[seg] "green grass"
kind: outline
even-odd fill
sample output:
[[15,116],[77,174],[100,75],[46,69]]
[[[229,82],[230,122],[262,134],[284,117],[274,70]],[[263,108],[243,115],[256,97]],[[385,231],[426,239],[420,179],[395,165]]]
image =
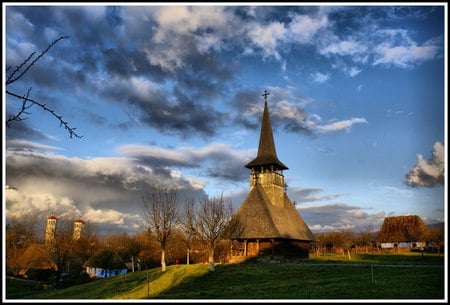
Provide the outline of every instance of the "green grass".
[[[302,263],[260,263],[228,264],[216,265],[216,272],[209,272],[207,264],[169,266],[164,274],[157,268],[94,281],[90,283],[57,290],[50,290],[31,294],[23,293],[19,298],[38,299],[168,299],[322,299],[444,299],[444,256],[427,254],[424,258],[416,253],[411,254],[353,254],[350,261],[346,255],[327,254],[316,257],[313,253],[309,261]],[[11,289],[16,293],[18,288],[7,282],[7,300]]]
[[351,263],[379,264],[396,265],[400,265],[404,264],[409,265],[423,265],[444,264],[444,255],[431,254],[427,253],[423,258],[420,253],[414,252],[405,252],[396,254],[392,253],[366,254],[362,253],[356,254],[352,253],[350,261],[347,254],[341,255],[333,253],[326,253],[318,256],[314,254],[310,254],[310,262],[322,262],[326,261],[328,262]]

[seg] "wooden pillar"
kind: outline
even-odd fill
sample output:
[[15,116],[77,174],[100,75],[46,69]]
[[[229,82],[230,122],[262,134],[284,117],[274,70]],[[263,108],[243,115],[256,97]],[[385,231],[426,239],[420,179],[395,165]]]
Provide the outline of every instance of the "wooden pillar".
[[272,256],[275,254],[274,250],[275,252],[274,247],[274,239],[270,239],[271,243],[271,246]]
[[259,256],[260,246],[260,241],[261,240],[257,239],[257,255],[255,256]]
[[244,240],[244,256],[247,256],[247,240]]

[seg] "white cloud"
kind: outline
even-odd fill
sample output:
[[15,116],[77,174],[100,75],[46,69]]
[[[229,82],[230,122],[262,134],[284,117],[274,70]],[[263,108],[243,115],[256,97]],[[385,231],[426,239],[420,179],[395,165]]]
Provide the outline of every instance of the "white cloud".
[[427,41],[421,45],[411,39],[407,30],[398,30],[388,29],[377,31],[376,34],[382,38],[383,42],[378,44],[374,49],[374,60],[373,65],[385,65],[389,66],[391,65],[403,68],[412,68],[417,64],[421,62],[435,58],[441,49],[440,43],[440,39],[434,38]]
[[85,220],[94,223],[104,223],[111,224],[122,225],[125,223],[124,219],[126,218],[126,214],[120,212],[115,210],[110,210],[94,209],[90,208],[84,213],[83,218]]
[[224,10],[224,8],[219,6],[210,6],[206,7],[202,6],[191,7],[183,6],[164,6],[162,7],[155,7],[153,14],[155,20],[159,26],[155,35],[154,40],[157,43],[171,39],[175,33],[175,35],[180,34],[193,33],[200,29],[207,29],[205,28],[218,29],[224,27],[227,23],[228,19],[227,14]]
[[444,144],[438,141],[434,144],[433,149],[432,156],[429,161],[425,160],[422,154],[418,155],[416,164],[405,177],[405,183],[411,186],[429,186],[444,185],[445,155]]
[[318,31],[327,27],[328,25],[328,18],[324,15],[320,15],[316,17],[312,17],[307,15],[294,15],[292,22],[288,25],[289,35],[292,39],[292,43],[304,43],[302,44],[310,43],[314,43],[313,38]]
[[348,120],[336,121],[328,124],[322,125],[317,125],[315,129],[317,132],[322,133],[328,133],[342,131],[344,130],[348,132],[354,124],[365,123],[368,121],[364,118],[353,118]]
[[329,74],[325,74],[318,72],[315,73],[311,75],[313,82],[322,83],[326,82],[330,78]]
[[6,173],[9,186],[6,190],[6,218],[19,217],[25,214],[31,214],[46,218],[53,210],[59,215],[88,215],[89,221],[93,222],[97,221],[106,226],[106,219],[129,228],[132,223],[131,218],[140,213],[142,206],[142,194],[146,186],[162,184],[177,186],[181,193],[193,197],[204,194],[201,184],[197,181],[192,186],[182,173],[170,175],[170,168],[167,173],[143,166],[130,158],[99,158],[85,159],[62,156],[28,152],[13,152],[7,151],[6,158],[7,169]]
[[45,145],[35,142],[26,140],[18,139],[12,139],[6,141],[6,146],[8,150],[38,150],[48,151],[57,150],[62,150],[61,148],[53,146]]
[[273,56],[277,59],[280,59],[280,54],[276,51],[278,42],[283,40],[286,33],[286,29],[282,23],[277,22],[273,22],[267,25],[262,25],[255,23],[251,24],[249,27],[248,35],[254,45],[263,50],[264,57]]
[[280,100],[271,111],[271,115],[278,117],[282,119],[286,119],[293,120],[297,122],[304,122],[307,118],[304,112],[296,105],[285,100]]
[[324,47],[319,50],[320,54],[327,56],[333,55],[346,56],[353,56],[357,54],[361,54],[367,51],[367,47],[360,42],[355,41],[351,40],[342,40],[331,43]]
[[362,72],[362,69],[357,68],[355,67],[351,67],[348,72],[351,77],[353,77],[357,75]]
[[[121,81],[121,84],[126,86],[130,86],[131,92],[132,90],[134,94],[140,98],[144,100],[149,99],[151,99],[152,95],[155,91],[159,89],[158,85],[146,79],[134,77],[130,77],[132,78],[125,80],[125,79]],[[125,82],[126,84],[123,83]]]
[[391,46],[386,44],[382,44],[376,48],[377,57],[373,64],[375,65],[382,64],[388,65],[390,64],[395,65],[402,68],[410,68],[414,66],[417,62],[423,61],[434,58],[438,51],[438,47],[429,45],[430,46],[418,46],[414,45],[410,46]]
[[55,212],[58,215],[78,215],[80,211],[69,197],[65,196],[56,196],[51,193],[44,190],[40,191],[36,190],[35,192],[23,192],[17,189],[7,187],[5,191],[6,215],[10,218],[24,218],[31,215],[40,217],[40,218],[44,219],[49,216],[51,212]]
[[[236,24],[231,20],[232,14],[226,12],[224,7],[216,6],[160,6],[162,7],[152,7],[151,14],[156,24],[154,27],[155,33],[151,42],[145,47],[144,51],[148,59],[151,64],[160,66],[162,69],[172,73],[185,66],[186,56],[193,52],[192,46],[186,46],[188,41],[195,42],[197,49],[200,53],[204,53],[212,49],[218,50],[224,46],[222,40],[227,38],[231,33],[234,28],[229,27]],[[155,52],[155,46],[159,48]]]
[[[300,98],[293,96],[293,93],[288,90],[277,87],[270,87],[271,91],[277,98],[274,105],[270,108],[271,116],[274,122],[279,120],[286,130],[293,132],[304,132],[319,133],[323,134],[335,132],[345,131],[349,132],[354,124],[367,123],[366,118],[353,118],[346,120],[339,121],[335,120],[328,123],[323,123],[321,117],[316,114],[306,113],[304,108],[307,104],[312,102],[312,100],[301,97]],[[260,114],[262,111],[261,104],[256,104],[249,105],[245,114],[248,115]]]
[[[36,47],[33,43],[19,41],[13,38],[9,37],[8,38],[7,45],[7,49],[6,53],[8,54],[8,63],[14,66],[16,66],[22,63],[31,54],[36,51]],[[8,75],[13,71],[8,71],[7,75]]]

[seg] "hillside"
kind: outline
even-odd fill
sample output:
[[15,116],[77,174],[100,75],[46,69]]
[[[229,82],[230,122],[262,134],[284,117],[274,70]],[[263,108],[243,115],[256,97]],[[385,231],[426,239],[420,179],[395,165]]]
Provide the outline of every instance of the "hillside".
[[98,299],[143,299],[147,298],[158,299],[439,299],[444,297],[444,256],[432,255],[422,257],[416,254],[406,255],[354,255],[350,262],[343,256],[327,255],[302,263],[254,263],[217,265],[216,272],[209,272],[207,264],[168,266],[166,273],[161,273],[159,268],[98,280],[85,284],[58,290],[46,291],[28,295],[22,294],[18,298],[37,299],[91,300]]

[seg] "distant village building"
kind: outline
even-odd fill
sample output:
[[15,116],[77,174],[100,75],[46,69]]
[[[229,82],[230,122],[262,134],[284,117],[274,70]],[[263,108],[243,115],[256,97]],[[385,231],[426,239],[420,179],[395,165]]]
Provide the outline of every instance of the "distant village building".
[[88,267],[90,266],[86,267],[86,271],[87,275],[91,278],[103,278],[127,274],[127,270],[126,266],[122,268],[112,269],[107,269],[96,267]]
[[[31,244],[20,258],[21,268],[20,274],[25,276],[29,269],[40,270],[57,270],[58,266],[54,261],[53,255],[57,245],[56,234],[58,219],[52,212],[52,215],[47,218],[45,230],[45,237],[44,244]],[[82,230],[84,223],[81,219],[79,219],[73,222],[73,240],[77,240],[81,238]]]
[[31,244],[19,258],[20,264],[20,269],[18,273],[20,275],[26,277],[30,270],[40,270],[45,272],[50,271],[57,270],[57,266],[48,250],[44,245],[40,244]]
[[118,275],[122,275],[127,273],[127,267],[125,263],[115,251],[107,250],[98,250],[84,263],[84,267],[88,276],[91,278],[101,278],[110,277]]
[[[47,221],[45,231],[45,245],[49,250],[54,248],[56,244],[56,232],[58,219],[52,212],[52,215],[47,218]],[[84,222],[80,219],[74,221],[73,226],[73,240],[77,240],[81,238],[82,228],[83,230]]]
[[423,248],[427,246],[426,244],[429,234],[429,230],[428,228],[420,217],[416,215],[407,215],[403,216],[386,217],[378,234],[377,241],[383,249],[406,249]]
[[287,195],[283,171],[289,169],[277,157],[267,102],[268,91],[263,94],[265,101],[258,150],[256,158],[244,166],[250,170],[250,191],[230,222],[228,230],[229,237],[232,241],[231,250],[232,259],[238,256],[245,257],[260,256],[308,258],[310,245],[316,239]]

